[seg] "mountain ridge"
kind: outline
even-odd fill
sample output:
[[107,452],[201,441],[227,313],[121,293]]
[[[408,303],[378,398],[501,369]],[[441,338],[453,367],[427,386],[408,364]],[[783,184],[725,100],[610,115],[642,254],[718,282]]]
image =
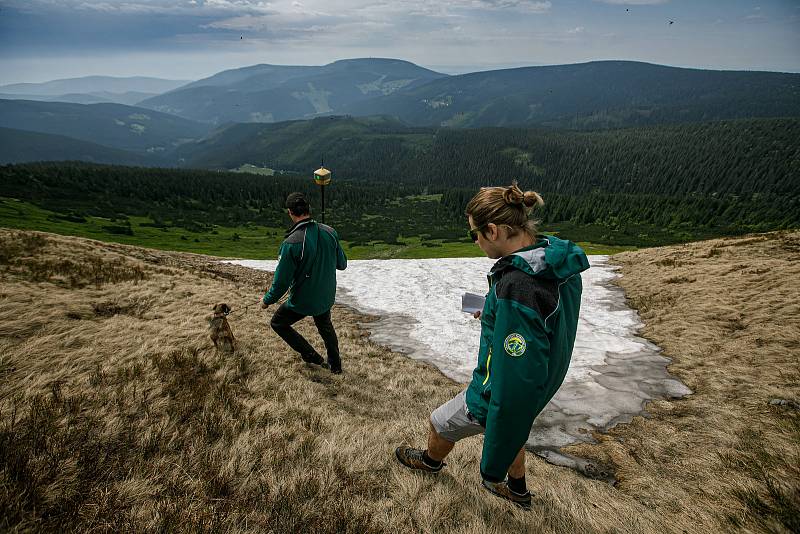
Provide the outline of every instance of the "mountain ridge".
[[[640,62],[609,60],[563,65],[537,66],[468,73],[437,80],[401,93],[369,100],[358,107],[346,107],[343,112],[356,115],[390,114],[413,125],[469,127],[496,126],[540,126],[577,129],[621,127],[661,123],[672,123],[756,117],[800,116],[800,74],[744,71],[714,71],[703,69],[687,69]],[[770,95],[770,101],[764,101],[764,95]]]
[[185,140],[203,137],[209,130],[208,126],[178,117],[142,108],[113,103],[81,104],[19,100],[0,100],[0,127],[64,136],[113,148],[143,153],[166,152]]
[[177,115],[189,119],[214,124],[230,122],[277,122],[285,120],[304,119],[337,112],[342,106],[364,100],[375,94],[390,94],[396,91],[414,87],[428,80],[447,76],[403,60],[384,58],[360,58],[336,61],[322,66],[286,66],[263,64],[227,70],[177,89],[138,103],[143,107]]
[[108,92],[117,93],[129,92],[162,93],[189,83],[189,80],[173,80],[153,77],[141,76],[121,77],[97,75],[51,80],[46,82],[9,84],[0,86],[0,93],[11,94],[26,94],[42,96],[78,93]]

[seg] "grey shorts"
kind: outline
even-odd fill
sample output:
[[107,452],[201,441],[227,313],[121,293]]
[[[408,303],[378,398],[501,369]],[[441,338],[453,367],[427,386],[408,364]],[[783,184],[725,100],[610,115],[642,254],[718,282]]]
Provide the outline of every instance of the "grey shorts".
[[445,403],[432,412],[430,418],[430,422],[440,437],[451,442],[456,442],[464,438],[484,433],[485,428],[479,424],[473,415],[469,413],[465,398],[466,390],[463,390],[451,400]]

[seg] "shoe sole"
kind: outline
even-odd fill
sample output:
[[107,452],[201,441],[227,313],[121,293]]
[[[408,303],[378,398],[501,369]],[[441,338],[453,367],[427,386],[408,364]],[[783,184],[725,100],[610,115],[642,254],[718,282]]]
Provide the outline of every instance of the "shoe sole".
[[420,468],[408,465],[402,459],[399,452],[399,449],[396,449],[395,452],[396,457],[400,464],[411,470],[416,471],[434,474],[438,474],[447,464],[443,461],[442,464],[438,469],[434,470],[429,470],[424,468]]

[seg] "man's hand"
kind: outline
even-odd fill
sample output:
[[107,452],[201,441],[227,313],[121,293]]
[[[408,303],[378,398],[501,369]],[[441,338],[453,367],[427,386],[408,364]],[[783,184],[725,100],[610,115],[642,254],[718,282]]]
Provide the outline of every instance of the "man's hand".
[[479,319],[481,317],[482,313],[480,310],[473,313],[473,317],[476,319]]
[[261,302],[261,308],[265,310],[266,309],[270,306],[262,299]]

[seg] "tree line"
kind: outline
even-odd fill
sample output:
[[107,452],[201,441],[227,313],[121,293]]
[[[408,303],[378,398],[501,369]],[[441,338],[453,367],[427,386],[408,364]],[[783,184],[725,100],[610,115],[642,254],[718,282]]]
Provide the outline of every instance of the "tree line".
[[[569,237],[618,244],[651,245],[702,237],[799,227],[800,217],[800,120],[791,119],[745,120],[596,132],[564,132],[530,129],[491,128],[472,130],[405,128],[396,124],[347,118],[308,121],[316,130],[294,123],[289,124],[306,142],[287,137],[286,127],[271,124],[267,130],[280,138],[281,151],[263,153],[266,164],[285,171],[272,176],[204,170],[128,167],[66,162],[0,166],[0,196],[25,199],[60,213],[115,218],[144,214],[158,224],[202,230],[214,225],[235,226],[254,224],[278,227],[286,224],[282,200],[295,189],[311,196],[319,213],[319,190],[305,173],[317,166],[320,152],[334,171],[334,184],[326,190],[326,219],[351,240],[396,242],[398,236],[420,235],[432,239],[462,239],[464,235],[464,207],[480,186],[519,182],[522,188],[540,191],[546,205],[535,215],[546,228],[561,230]],[[247,136],[248,143],[270,142],[269,134]]]

